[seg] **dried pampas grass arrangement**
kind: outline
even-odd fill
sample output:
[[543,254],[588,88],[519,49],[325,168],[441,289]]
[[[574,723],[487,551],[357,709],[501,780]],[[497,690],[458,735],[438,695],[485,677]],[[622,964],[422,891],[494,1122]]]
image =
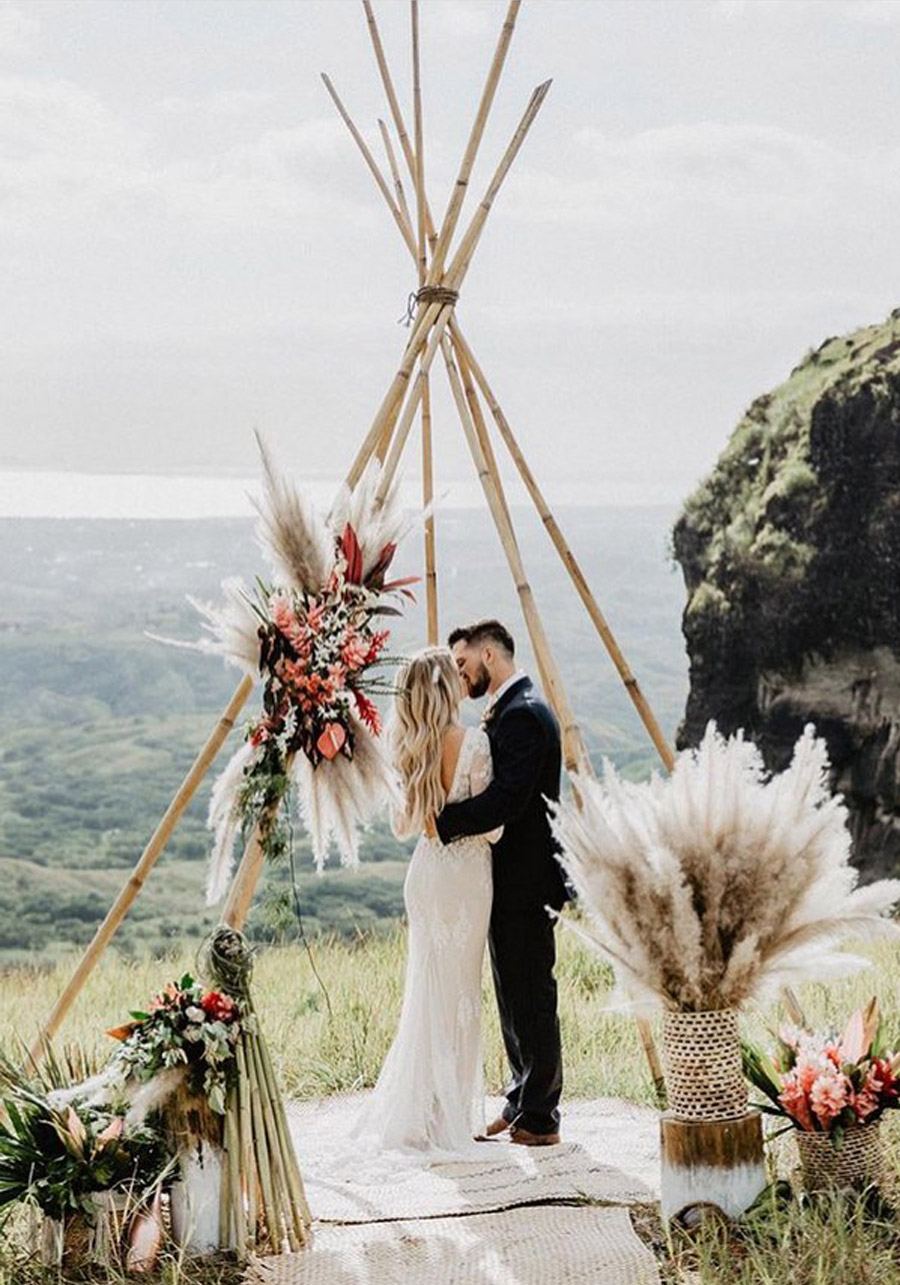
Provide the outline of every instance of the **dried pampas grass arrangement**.
[[266,856],[276,855],[289,840],[290,826],[280,826],[290,808],[289,787],[294,786],[297,814],[309,833],[317,867],[321,870],[333,846],[345,865],[358,863],[359,834],[394,797],[393,773],[381,739],[381,715],[375,699],[394,692],[388,669],[396,662],[384,651],[391,634],[383,619],[402,615],[399,604],[417,578],[388,579],[398,543],[409,527],[395,479],[388,485],[377,458],[372,460],[354,488],[342,487],[329,515],[322,514],[277,468],[264,441],[257,434],[262,466],[262,494],[254,502],[258,512],[257,537],[275,579],[269,584],[259,578],[253,591],[236,578],[223,582],[222,604],[193,603],[203,618],[203,638],[174,644],[218,656],[263,680],[262,711],[214,784],[207,821],[214,834],[207,881],[207,904],[217,904],[226,893],[232,875],[237,837],[257,831]]
[[673,1011],[696,1012],[737,1007],[805,979],[844,973],[867,962],[837,949],[850,934],[900,931],[887,917],[900,898],[900,880],[886,880],[857,888],[857,873],[849,863],[851,842],[845,806],[829,791],[827,750],[811,724],[805,728],[786,771],[769,777],[759,751],[739,733],[726,740],[710,722],[699,748],[681,753],[670,776],[635,785],[622,780],[607,761],[602,782],[580,778],[574,781],[582,806],[568,800],[554,808],[553,827],[562,848],[561,859],[585,910],[585,923],[575,928],[613,964],[621,991],[630,1002],[651,1002]]

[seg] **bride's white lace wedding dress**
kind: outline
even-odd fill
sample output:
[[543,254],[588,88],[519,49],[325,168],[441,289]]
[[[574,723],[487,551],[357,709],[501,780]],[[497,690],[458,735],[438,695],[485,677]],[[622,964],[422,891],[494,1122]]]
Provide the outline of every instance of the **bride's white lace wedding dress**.
[[[462,838],[448,845],[422,835],[410,861],[404,891],[408,920],[408,952],[404,994],[398,1030],[374,1089],[351,1133],[369,1156],[385,1151],[409,1153],[429,1160],[473,1154],[473,1137],[484,1129],[484,1108],[481,1030],[481,976],[492,903],[491,844],[500,838],[502,828],[481,836]],[[447,802],[458,801],[483,792],[492,778],[489,740],[482,728],[466,728]],[[397,837],[404,837],[404,818],[393,818]]]

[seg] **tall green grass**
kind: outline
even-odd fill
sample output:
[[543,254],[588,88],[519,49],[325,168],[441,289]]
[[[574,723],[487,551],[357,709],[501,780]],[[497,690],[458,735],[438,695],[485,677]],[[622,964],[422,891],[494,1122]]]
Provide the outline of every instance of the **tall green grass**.
[[[373,1084],[395,1030],[401,1002],[405,961],[405,935],[401,927],[387,935],[313,942],[312,951],[321,986],[302,947],[271,948],[260,953],[255,969],[255,999],[286,1096],[307,1099],[363,1089]],[[900,1281],[900,1255],[895,1228],[857,1207],[841,1204],[772,1212],[754,1233],[708,1228],[688,1247],[657,1233],[657,1249],[668,1281],[721,1282],[725,1285],[855,1285],[856,1281],[879,1285]],[[558,969],[567,1097],[619,1096],[652,1106],[654,1091],[630,1015],[609,1010],[612,974],[570,934],[560,930]],[[113,1046],[103,1032],[142,1005],[166,980],[197,968],[194,954],[182,952],[162,960],[127,961],[110,952],[94,973],[60,1033],[60,1043],[78,1042],[95,1058],[103,1058]],[[799,995],[808,1017],[819,1025],[840,1025],[850,1010],[876,992],[888,1018],[900,1016],[900,946],[885,944],[859,948],[872,959],[873,968],[833,984],[806,986]],[[74,966],[75,958],[47,967],[22,968],[0,974],[0,1047],[10,1056],[34,1037]],[[171,1257],[158,1280],[169,1285],[229,1285],[240,1278],[228,1264],[188,1264]],[[506,1070],[489,976],[485,971],[485,1063],[489,1092],[501,1091]],[[18,1233],[8,1227],[5,1250],[0,1250],[0,1285],[32,1285],[58,1276],[43,1276],[21,1257],[21,1222]],[[745,1029],[757,1037],[782,1018],[775,1007],[747,1015]],[[892,1034],[900,1043],[900,1023]]]

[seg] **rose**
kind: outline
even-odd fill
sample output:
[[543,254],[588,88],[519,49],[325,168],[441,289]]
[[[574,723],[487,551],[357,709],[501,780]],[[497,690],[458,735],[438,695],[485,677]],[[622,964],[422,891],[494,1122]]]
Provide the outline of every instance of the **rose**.
[[227,1022],[236,1020],[237,1014],[237,1006],[232,998],[217,991],[209,991],[202,997],[200,1004],[205,1014],[212,1020]]

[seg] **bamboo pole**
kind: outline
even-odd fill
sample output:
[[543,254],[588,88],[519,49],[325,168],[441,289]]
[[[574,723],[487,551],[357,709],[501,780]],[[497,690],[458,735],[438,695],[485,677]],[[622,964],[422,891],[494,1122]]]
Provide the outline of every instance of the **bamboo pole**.
[[412,219],[406,198],[393,147],[387,127],[383,120],[379,119],[378,123],[394,187],[394,192],[397,205],[401,212],[412,236]]
[[449,339],[445,339],[442,348],[451,388],[469,448],[517,590],[534,652],[546,676],[547,694],[560,718],[565,763],[569,772],[593,773],[589,759],[546,635],[525,570],[515,533],[506,508],[500,497],[499,479],[491,472],[485,457],[471,416],[460,376]]
[[626,660],[598,604],[574,555],[568,545],[525,459],[509,424],[470,347],[455,324],[451,322],[451,338],[461,366],[471,370],[526,488],[577,591],[666,769],[671,771],[675,758],[659,723]]
[[420,58],[418,0],[411,0],[411,16],[415,150],[415,186],[417,202],[417,258],[420,287],[425,282],[427,274],[426,251],[426,212],[424,166],[424,142]]
[[161,819],[125,885],[97,930],[69,982],[58,999],[31,1049],[30,1056],[35,1063],[44,1056],[52,1039],[103,953],[140,892],[182,815],[196,792],[221,747],[234,727],[236,719],[253,688],[253,679],[246,675],[241,681]]
[[258,1209],[260,1201],[259,1180],[254,1168],[254,1155],[252,1139],[252,1117],[247,1069],[243,1053],[243,1043],[239,1039],[236,1050],[238,1071],[237,1080],[239,1130],[240,1140],[240,1157],[241,1167],[247,1187],[247,1210],[246,1214],[247,1232],[246,1243],[248,1248],[255,1248],[258,1237]]
[[282,1098],[266,1040],[260,1040],[258,1047],[268,1093],[273,1106],[273,1115],[281,1151],[285,1162],[292,1201],[292,1214],[297,1233],[303,1242],[307,1239],[312,1220],[299,1167],[287,1124]]
[[[427,627],[428,644],[437,645],[439,633],[434,514],[433,449],[430,388],[427,372],[424,378],[421,406],[423,506],[425,513],[424,536]],[[415,181],[417,220],[417,262],[419,286],[424,284],[427,274],[426,237],[427,233],[427,201],[425,193],[423,116],[421,82],[418,0],[411,0],[411,20],[415,149]]]
[[[512,518],[504,487],[488,432],[481,406],[468,368],[454,349],[461,380],[472,421],[488,472],[493,479],[504,514],[504,520],[509,529],[513,528]],[[542,661],[542,656],[536,655],[542,686],[549,696],[551,689],[551,679]],[[562,725],[564,713],[554,706],[558,719]]]
[[[276,1204],[268,1153],[262,1107],[257,1093],[249,1093],[254,1163],[259,1181],[260,1199],[258,1214],[262,1216],[270,1248],[276,1254],[281,1251],[281,1244],[275,1237],[279,1230]],[[253,1058],[252,1043],[255,1037],[251,1034],[241,1036],[238,1046],[239,1051],[238,1076],[243,1077],[249,1074],[249,1068]]]
[[262,873],[265,858],[260,833],[260,824],[256,823],[247,842],[237,871],[231,885],[222,914],[222,922],[238,931],[242,931],[247,918],[256,888]]
[[407,240],[410,236],[409,230],[384,178],[368,146],[340,100],[328,75],[323,72],[321,78],[339,113],[350,131],[390,209],[397,225],[412,254],[416,256],[416,242],[411,239]]
[[427,382],[423,391],[422,408],[422,455],[423,477],[423,503],[426,513],[424,529],[427,634],[429,645],[437,645],[439,638],[439,615],[436,558],[436,538],[433,508],[434,497],[433,480],[434,475],[430,388]]
[[[493,468],[484,454],[478,433],[469,411],[469,405],[459,372],[455,365],[451,340],[445,339],[443,348],[448,374],[465,435],[518,592],[535,655],[542,672],[545,689],[557,712],[562,729],[565,764],[568,772],[593,776],[593,769],[555,662],[526,575],[508,510],[502,500],[502,483],[494,462]],[[663,1071],[650,1026],[645,1018],[637,1016],[635,1022],[659,1103],[665,1106],[665,1083]]]
[[[452,311],[451,304],[432,302],[419,309],[400,365],[384,397],[371,427],[359,450],[347,476],[347,484],[352,489],[361,477],[365,461],[384,438],[389,427],[395,422],[408,392],[413,369],[423,348],[432,341],[437,332],[438,343]],[[496,169],[446,274],[445,285],[457,293],[461,288],[494,201],[532,125],[552,83],[548,81],[536,88]]]
[[[480,202],[445,274],[445,283],[455,290],[459,289],[466,276],[489,214],[498,193],[535,120],[552,84],[552,80],[547,80],[534,89],[525,110]],[[429,275],[433,274],[434,262]]]
[[441,281],[449,246],[455,231],[470,178],[511,40],[521,0],[510,0],[476,115],[433,253],[428,278],[429,284],[436,284]]
[[305,1228],[299,1230],[299,1211],[294,1211],[293,1194],[285,1169],[286,1159],[282,1154],[279,1137],[274,1119],[274,1106],[266,1077],[260,1050],[260,1035],[254,1034],[249,1037],[249,1055],[254,1067],[254,1077],[260,1099],[260,1112],[264,1128],[264,1143],[268,1156],[274,1201],[272,1215],[276,1223],[275,1227],[270,1226],[270,1240],[275,1232],[279,1237],[278,1248],[287,1240],[290,1250],[295,1252],[302,1247],[306,1240]]
[[[403,118],[388,66],[374,12],[370,0],[362,0],[370,36],[380,76],[408,170],[410,177],[415,185],[416,161]],[[436,242],[436,232],[430,209],[426,201],[425,212],[427,234],[430,242]]]

